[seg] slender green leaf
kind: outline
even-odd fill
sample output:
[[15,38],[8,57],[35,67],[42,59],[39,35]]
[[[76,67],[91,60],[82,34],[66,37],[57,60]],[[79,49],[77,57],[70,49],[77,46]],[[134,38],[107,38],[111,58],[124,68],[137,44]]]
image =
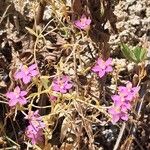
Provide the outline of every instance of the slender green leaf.
[[141,62],[145,60],[147,55],[146,54],[146,49],[140,47],[136,47],[133,51],[134,51],[134,54],[136,58],[137,63]]
[[143,61],[147,59],[147,50],[144,48],[143,47],[140,55],[140,59]]
[[140,58],[141,52],[141,48],[140,47],[136,47],[133,51],[136,58],[136,61],[137,63],[141,62]]
[[131,61],[136,62],[136,58],[133,52],[127,45],[122,43],[121,46],[121,50],[123,54],[127,59]]

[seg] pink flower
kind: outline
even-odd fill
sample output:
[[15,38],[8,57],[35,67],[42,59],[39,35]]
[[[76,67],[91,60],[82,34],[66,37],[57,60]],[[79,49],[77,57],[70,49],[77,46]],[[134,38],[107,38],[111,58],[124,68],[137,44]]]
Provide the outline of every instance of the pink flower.
[[23,105],[27,103],[27,101],[25,97],[23,96],[27,95],[27,92],[25,91],[21,91],[18,85],[14,90],[14,92],[8,92],[6,93],[6,97],[9,98],[9,102],[8,103],[10,107],[14,106],[18,104]]
[[112,119],[112,123],[115,124],[121,119],[125,121],[129,120],[128,119],[128,113],[126,112],[122,112],[119,107],[111,107],[108,111],[110,115],[111,113]]
[[57,92],[63,93],[67,93],[68,90],[72,88],[72,84],[70,79],[69,76],[66,76],[64,75],[60,77],[54,79],[52,83],[52,89]]
[[131,110],[131,103],[138,94],[138,92],[140,88],[138,87],[132,87],[132,83],[130,82],[129,82],[125,85],[127,86],[119,86],[118,89],[118,94],[112,96],[112,99],[114,103],[114,107],[113,105],[108,111],[112,117],[112,123],[114,124],[121,119],[125,121],[129,120],[128,119],[128,111]]
[[121,95],[113,95],[112,98],[114,102],[114,106],[111,107],[108,111],[109,115],[110,114],[112,118],[112,120],[111,120],[113,124],[114,124],[120,120],[121,119],[125,121],[129,120],[128,119],[128,110],[132,109],[131,108],[131,104],[127,101],[126,100],[125,98],[120,96]]
[[32,66],[27,67],[26,65],[22,65],[20,69],[20,71],[16,72],[14,76],[14,77],[17,81],[17,79],[22,79],[22,81],[26,84],[30,82],[32,78],[33,77],[34,77],[40,73],[37,71],[37,65],[35,64],[30,65]]
[[130,82],[129,82],[125,85],[127,86],[119,86],[118,88],[118,92],[119,94],[124,96],[125,98],[126,96],[126,99],[131,101],[131,100],[137,96],[140,88],[138,87],[132,87],[132,83]]
[[38,110],[34,112],[32,111],[31,111],[27,114],[29,115],[24,118],[29,120],[29,124],[26,130],[26,134],[29,139],[31,139],[31,143],[34,144],[35,144],[40,141],[43,141],[43,129],[45,126],[45,125],[42,121],[42,117],[39,115]]
[[26,134],[29,139],[31,139],[31,143],[34,144],[35,144],[40,141],[43,141],[43,137],[41,136],[43,136],[43,132],[41,128],[40,130],[37,125],[33,125],[31,124],[27,127],[26,132]]
[[112,67],[112,60],[113,59],[109,58],[105,61],[100,58],[99,57],[96,64],[92,69],[92,71],[98,73],[99,77],[101,78],[107,73],[111,72],[113,70]]
[[91,23],[91,19],[86,17],[84,14],[83,14],[79,20],[74,21],[75,26],[79,29],[87,29]]
[[114,95],[113,94],[112,99],[114,102],[114,106],[119,107],[124,107],[122,108],[126,107],[126,109],[130,110],[131,109],[131,105],[130,102],[123,97],[119,95]]
[[35,123],[39,125],[39,126],[43,128],[44,126],[45,128],[45,124],[42,122],[42,118],[39,114],[39,112],[37,109],[34,113],[34,111],[31,111],[27,114],[29,115],[24,118],[27,119],[28,119],[31,124],[35,124]]

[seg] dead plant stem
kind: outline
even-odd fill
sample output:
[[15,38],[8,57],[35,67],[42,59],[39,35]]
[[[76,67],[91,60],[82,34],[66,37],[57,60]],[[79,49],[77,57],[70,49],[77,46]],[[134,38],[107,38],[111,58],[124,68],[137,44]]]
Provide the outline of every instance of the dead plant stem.
[[124,122],[122,125],[121,129],[118,136],[117,140],[113,149],[113,150],[117,150],[119,147],[121,140],[123,136],[124,131],[126,127],[126,123]]

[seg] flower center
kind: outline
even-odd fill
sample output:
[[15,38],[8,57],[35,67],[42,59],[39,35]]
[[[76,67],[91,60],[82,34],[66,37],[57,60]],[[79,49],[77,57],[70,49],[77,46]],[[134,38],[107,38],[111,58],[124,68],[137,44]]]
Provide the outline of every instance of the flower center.
[[15,88],[14,93],[17,99],[20,95],[18,94],[20,94],[18,90],[16,90]]
[[65,83],[61,80],[59,80],[59,84],[60,88],[63,88],[64,84]]

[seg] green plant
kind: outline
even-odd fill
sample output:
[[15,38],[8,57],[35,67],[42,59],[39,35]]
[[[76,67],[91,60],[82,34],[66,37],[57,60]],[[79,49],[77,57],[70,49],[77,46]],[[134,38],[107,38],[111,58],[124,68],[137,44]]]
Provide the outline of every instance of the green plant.
[[123,54],[128,60],[133,62],[138,63],[142,62],[147,59],[147,50],[143,48],[138,46],[130,48],[129,46],[123,43],[121,45],[121,50]]

